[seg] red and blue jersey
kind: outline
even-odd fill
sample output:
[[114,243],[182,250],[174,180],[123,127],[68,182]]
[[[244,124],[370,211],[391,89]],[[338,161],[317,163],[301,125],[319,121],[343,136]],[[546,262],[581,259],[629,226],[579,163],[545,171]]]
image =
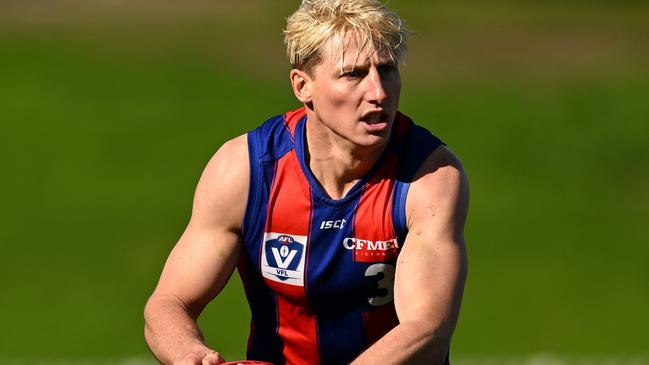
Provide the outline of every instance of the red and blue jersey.
[[244,285],[252,316],[247,357],[277,364],[347,364],[399,323],[393,303],[393,289],[396,260],[407,233],[405,218],[405,201],[410,181],[425,158],[441,144],[440,140],[398,112],[389,143],[377,164],[341,199],[331,199],[316,180],[305,161],[305,128],[307,121],[304,107],[270,119],[248,134],[250,165],[250,188],[242,232],[243,248],[238,269]]

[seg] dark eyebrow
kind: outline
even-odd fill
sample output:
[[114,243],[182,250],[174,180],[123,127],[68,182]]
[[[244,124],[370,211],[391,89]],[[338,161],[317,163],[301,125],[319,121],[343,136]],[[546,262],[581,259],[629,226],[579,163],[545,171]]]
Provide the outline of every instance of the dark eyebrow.
[[369,67],[364,65],[345,65],[347,66],[343,66],[343,68],[338,71],[338,75],[341,76],[348,74],[352,72],[367,72],[369,69]]
[[[343,65],[341,70],[340,75],[353,71],[368,71],[371,65],[368,61],[367,63],[357,64],[349,64]],[[388,67],[395,68],[397,67],[397,63],[391,60],[386,60],[376,64],[376,68],[383,68]]]
[[366,70],[370,68],[370,64],[369,63],[367,64],[351,64],[343,65],[342,70],[344,72],[354,71],[359,70]]
[[375,66],[379,67],[383,67],[387,66],[392,67],[397,67],[397,63],[393,61],[389,60],[381,62],[380,62]]

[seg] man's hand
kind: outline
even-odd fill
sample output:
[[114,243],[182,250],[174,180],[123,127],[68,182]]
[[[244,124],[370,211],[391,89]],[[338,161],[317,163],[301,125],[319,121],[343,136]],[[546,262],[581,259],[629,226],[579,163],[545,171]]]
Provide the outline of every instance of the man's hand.
[[225,361],[218,352],[207,348],[203,350],[191,352],[180,359],[176,361],[174,361],[173,365],[215,365],[224,363]]

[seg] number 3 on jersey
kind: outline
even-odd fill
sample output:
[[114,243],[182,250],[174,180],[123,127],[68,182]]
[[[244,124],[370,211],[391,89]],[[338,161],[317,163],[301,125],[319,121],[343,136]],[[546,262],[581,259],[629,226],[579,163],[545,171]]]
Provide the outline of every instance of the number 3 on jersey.
[[[365,274],[366,277],[372,277],[377,276],[379,277],[378,284],[379,289],[386,289],[386,294],[367,298],[369,302],[372,306],[381,306],[389,303],[393,301],[394,293],[393,294],[395,272],[395,268],[393,264],[378,263],[370,266],[366,269]],[[381,278],[379,274],[383,274]]]

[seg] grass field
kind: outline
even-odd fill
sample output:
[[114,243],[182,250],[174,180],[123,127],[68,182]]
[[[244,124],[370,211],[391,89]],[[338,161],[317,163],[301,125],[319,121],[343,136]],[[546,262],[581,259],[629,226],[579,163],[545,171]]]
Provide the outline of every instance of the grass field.
[[[193,189],[205,163],[222,142],[252,128],[267,117],[298,106],[288,88],[281,38],[282,19],[298,2],[249,1],[241,4],[196,2],[178,9],[170,3],[74,2],[0,2],[0,122],[2,127],[0,192],[4,209],[0,210],[2,262],[0,266],[0,364],[147,364],[150,358],[142,337],[142,306],[156,283],[163,261],[189,218]],[[441,137],[463,160],[472,184],[472,205],[466,232],[471,264],[464,305],[451,352],[459,364],[585,364],[648,364],[649,355],[649,247],[648,243],[649,187],[649,5],[642,2],[501,2],[419,3],[391,1],[417,32],[410,44],[411,52],[403,74],[402,110]],[[237,277],[209,307],[200,321],[208,341],[231,359],[243,357],[248,316]]]

